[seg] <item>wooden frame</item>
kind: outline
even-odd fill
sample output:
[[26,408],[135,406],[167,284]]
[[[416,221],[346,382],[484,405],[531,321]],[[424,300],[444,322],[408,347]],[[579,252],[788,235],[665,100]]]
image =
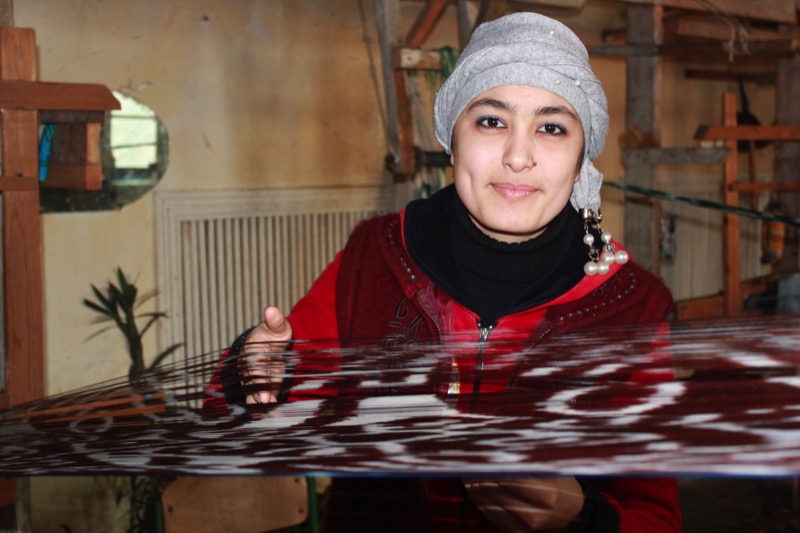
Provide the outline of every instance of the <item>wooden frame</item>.
[[119,109],[120,105],[105,86],[92,84],[39,83],[36,79],[37,60],[34,30],[0,26],[0,162],[0,191],[3,203],[3,286],[14,289],[4,291],[4,313],[6,368],[6,386],[0,393],[0,409],[44,397],[44,341],[41,251],[41,230],[38,182],[39,166],[39,110],[54,111],[49,117],[62,123],[62,130],[67,132],[56,145],[55,177],[60,179],[55,183],[73,188],[99,188],[101,179],[99,157],[100,124],[107,109]]
[[[722,141],[727,151],[724,161],[723,193],[725,205],[738,206],[740,193],[754,193],[767,190],[780,191],[800,191],[800,183],[775,182],[767,183],[740,183],[737,142],[742,140],[800,141],[800,127],[792,125],[753,126],[737,125],[737,98],[735,93],[724,93],[722,105],[723,125],[700,126],[694,136],[696,140]],[[719,312],[713,314],[714,305],[721,307],[726,315],[733,315],[743,312],[743,299],[740,263],[740,216],[725,212],[723,216],[724,291],[722,295],[688,301],[679,303],[680,317],[689,318],[719,315]]]
[[[0,394],[0,409],[44,396],[44,343],[41,250],[41,235],[38,188],[26,188],[13,187],[2,191],[3,210],[3,286],[10,289],[4,291],[4,307],[6,351],[6,386]],[[38,119],[36,110],[22,109],[10,109],[3,107],[0,111],[0,136],[2,147],[0,174],[8,180],[23,180],[27,186],[38,174]],[[32,82],[36,79],[36,46],[34,30],[2,27],[0,31],[0,80]]]
[[[38,181],[39,167],[39,109],[58,110],[53,118],[69,122],[69,114],[78,112],[77,125],[69,131],[77,131],[77,145],[83,147],[83,153],[77,155],[78,178],[85,178],[89,160],[95,157],[94,138],[98,141],[96,149],[99,155],[99,125],[92,126],[92,122],[102,122],[104,114],[95,112],[119,108],[119,104],[107,88],[95,85],[77,84],[41,84],[36,81],[37,57],[34,30],[11,28],[11,2],[0,0],[0,196],[2,203],[3,318],[5,370],[6,380],[0,394],[0,409],[42,398],[45,392],[43,298],[40,206]],[[30,512],[27,482],[0,478],[0,506],[16,505],[16,521],[19,528],[25,529]],[[68,157],[76,139],[65,138],[61,156]],[[93,171],[99,178],[99,159]]]

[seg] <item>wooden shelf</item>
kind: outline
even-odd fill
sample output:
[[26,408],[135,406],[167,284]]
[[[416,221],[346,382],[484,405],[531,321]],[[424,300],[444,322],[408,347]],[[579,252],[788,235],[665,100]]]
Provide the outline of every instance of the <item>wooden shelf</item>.
[[5,109],[32,110],[101,111],[120,109],[120,104],[106,86],[94,84],[79,84],[10,80],[0,80],[0,108]]

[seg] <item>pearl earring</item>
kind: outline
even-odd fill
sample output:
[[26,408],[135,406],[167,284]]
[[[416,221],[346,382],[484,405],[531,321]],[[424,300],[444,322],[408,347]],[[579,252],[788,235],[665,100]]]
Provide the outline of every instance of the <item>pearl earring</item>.
[[[598,274],[604,275],[609,273],[610,266],[615,263],[624,264],[628,262],[630,256],[624,250],[616,251],[613,242],[611,234],[602,230],[600,223],[602,219],[602,215],[598,212],[596,215],[591,209],[585,208],[579,210],[584,226],[584,233],[583,242],[589,247],[589,256],[590,260],[584,265],[584,271],[586,275],[593,276]],[[594,246],[595,238],[589,230],[590,226],[596,227],[600,234],[600,238],[603,244],[601,250]]]

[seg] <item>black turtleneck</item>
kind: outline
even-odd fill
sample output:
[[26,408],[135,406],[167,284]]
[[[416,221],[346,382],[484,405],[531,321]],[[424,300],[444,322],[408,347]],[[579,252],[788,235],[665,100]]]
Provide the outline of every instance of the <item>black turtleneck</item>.
[[576,210],[568,204],[553,220],[541,235],[520,243],[504,243],[485,234],[474,224],[452,185],[443,189],[427,199],[414,201],[406,209],[404,230],[409,254],[422,271],[427,275],[452,298],[478,315],[483,325],[493,325],[501,317],[550,301],[573,287],[583,276],[583,265],[588,259],[587,249],[582,240],[583,224]]

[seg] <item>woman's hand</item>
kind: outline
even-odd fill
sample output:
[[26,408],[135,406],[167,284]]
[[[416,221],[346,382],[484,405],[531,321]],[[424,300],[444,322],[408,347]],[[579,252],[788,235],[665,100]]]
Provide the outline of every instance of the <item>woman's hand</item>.
[[501,478],[463,479],[464,484],[473,502],[494,525],[503,531],[510,532],[523,532],[541,529],[560,529],[567,531],[576,523],[584,504],[584,495],[581,487],[574,477],[546,478]]
[[284,377],[286,365],[283,356],[272,352],[284,352],[292,339],[292,329],[290,324],[279,308],[271,306],[264,309],[264,321],[254,328],[247,336],[242,352],[242,359],[244,366],[242,373],[243,386],[258,386],[259,390],[247,395],[246,404],[264,404],[277,402],[277,397]]

